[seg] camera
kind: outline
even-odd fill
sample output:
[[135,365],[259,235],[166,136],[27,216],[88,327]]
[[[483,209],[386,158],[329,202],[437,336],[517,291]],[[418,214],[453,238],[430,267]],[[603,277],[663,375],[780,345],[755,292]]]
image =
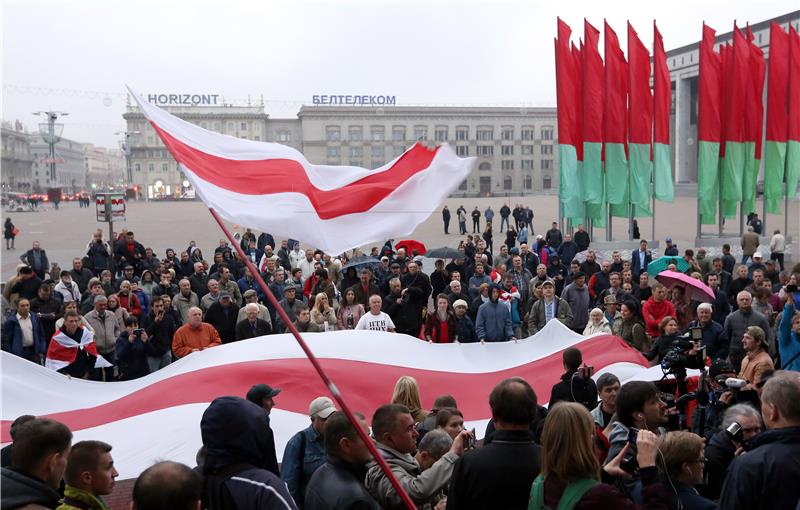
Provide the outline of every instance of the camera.
[[628,429],[628,436],[627,441],[630,445],[630,448],[620,463],[620,468],[624,471],[632,475],[633,475],[638,471],[639,467],[637,459],[637,455],[636,446],[639,429],[632,427]]
[[584,364],[583,366],[579,368],[577,372],[577,376],[579,379],[588,380],[594,375],[595,371],[594,366]]
[[137,328],[133,330],[132,333],[135,338],[140,338],[144,332],[145,330],[142,328]]
[[734,422],[724,430],[732,441],[738,443],[742,443],[743,439],[743,434],[741,424]]

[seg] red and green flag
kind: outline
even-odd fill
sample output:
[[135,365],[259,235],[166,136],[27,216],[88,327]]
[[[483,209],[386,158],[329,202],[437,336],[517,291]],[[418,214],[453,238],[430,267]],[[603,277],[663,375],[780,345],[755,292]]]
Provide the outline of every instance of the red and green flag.
[[654,192],[656,199],[661,201],[672,202],[674,198],[674,187],[671,166],[670,145],[670,131],[671,81],[662,37],[654,20],[654,65],[653,94],[654,98],[653,121],[653,142]]
[[743,200],[744,173],[747,162],[746,129],[745,117],[748,86],[750,79],[750,45],[736,25],[734,23],[733,44],[726,52],[724,67],[725,97],[723,115],[723,132],[724,154],[721,171],[721,196],[727,216],[735,214],[736,203]]
[[747,37],[750,55],[749,64],[749,83],[748,87],[745,114],[746,157],[742,193],[742,213],[755,212],[756,192],[757,179],[760,169],[763,150],[763,132],[764,114],[763,97],[765,78],[766,64],[762,50],[754,42],[754,37],[748,25],[747,30]]
[[650,214],[652,164],[651,157],[653,99],[649,84],[650,74],[650,54],[639,38],[632,25],[628,23],[628,64],[629,104],[628,108],[629,128],[629,142],[628,146],[630,183],[630,201],[634,208],[635,216],[645,216]]
[[795,195],[800,177],[800,34],[790,25],[790,56],[788,114],[789,119],[788,124],[786,167],[786,193],[790,197]]
[[598,49],[600,32],[585,19],[584,24],[584,43],[582,55],[582,100],[583,120],[582,124],[583,154],[582,185],[587,217],[592,218],[596,226],[603,227],[606,219],[605,206],[605,183],[603,165],[603,117],[605,97],[604,92],[604,64]]
[[627,63],[619,44],[617,33],[604,21],[605,49],[605,98],[604,121],[604,141],[606,198],[613,216],[629,217],[629,200],[627,142],[627,92],[628,88]]
[[705,224],[716,224],[716,218],[719,184],[719,168],[722,134],[721,118],[722,104],[722,62],[720,54],[714,51],[715,31],[703,23],[703,36],[700,44],[699,61],[698,106],[698,158],[697,165],[698,193],[701,221]]
[[780,214],[780,203],[784,193],[784,181],[787,145],[788,125],[788,93],[789,71],[789,35],[776,22],[771,22],[768,70],[769,76],[767,84],[767,113],[764,182],[764,195],[767,213]]

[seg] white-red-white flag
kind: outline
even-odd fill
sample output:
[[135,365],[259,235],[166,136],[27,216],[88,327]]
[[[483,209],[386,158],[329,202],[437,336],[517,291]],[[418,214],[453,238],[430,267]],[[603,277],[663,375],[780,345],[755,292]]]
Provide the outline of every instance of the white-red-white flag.
[[228,221],[274,234],[297,239],[333,254],[370,243],[408,235],[436,209],[467,177],[474,165],[475,158],[460,159],[447,143],[431,150],[418,142],[396,159],[374,170],[352,166],[312,165],[299,151],[285,145],[241,139],[209,131],[180,119],[149,103],[131,91],[135,100],[202,200]]
[[59,370],[69,365],[75,361],[77,354],[79,350],[84,350],[89,354],[96,357],[95,368],[104,368],[114,366],[102,357],[97,350],[93,334],[87,328],[81,328],[82,334],[80,342],[78,342],[61,331],[57,331],[52,338],[47,351],[45,366],[53,370]]

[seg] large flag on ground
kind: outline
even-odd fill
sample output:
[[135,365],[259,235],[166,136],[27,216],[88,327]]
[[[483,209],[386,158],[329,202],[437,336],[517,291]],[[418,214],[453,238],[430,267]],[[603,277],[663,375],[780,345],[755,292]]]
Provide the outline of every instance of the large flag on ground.
[[584,43],[582,55],[582,102],[583,120],[582,124],[583,140],[583,162],[582,177],[583,191],[587,217],[592,219],[595,225],[601,227],[605,225],[606,218],[605,203],[605,183],[603,165],[603,115],[605,98],[604,91],[604,64],[598,49],[600,32],[585,19],[584,24]]
[[800,34],[790,25],[790,60],[788,109],[789,115],[786,167],[786,194],[791,197],[795,195],[800,177]]
[[98,353],[93,333],[86,328],[82,328],[81,341],[77,341],[67,335],[62,331],[57,331],[50,341],[46,355],[45,367],[56,371],[68,366],[74,362],[77,356],[78,350],[84,350],[89,354],[95,358],[95,363],[94,368],[105,368],[114,366]]
[[754,37],[748,25],[747,30],[747,38],[749,45],[749,78],[746,98],[745,117],[745,152],[746,156],[742,190],[742,212],[746,214],[755,211],[756,191],[756,185],[761,163],[763,148],[763,129],[764,117],[763,94],[766,64],[762,50],[753,42]]
[[698,183],[698,197],[702,224],[715,224],[718,198],[720,149],[722,134],[721,121],[722,99],[722,80],[720,55],[714,51],[715,31],[703,23],[703,36],[700,44],[699,61],[698,110],[698,159],[697,163]]
[[[157,460],[172,460],[192,465],[201,443],[199,422],[203,412],[214,398],[227,395],[244,396],[253,384],[266,383],[283,389],[270,416],[278,457],[282,457],[286,443],[298,431],[308,426],[308,405],[316,396],[328,394],[324,385],[291,335],[283,334],[246,340],[191,354],[146,377],[132,381],[105,383],[71,379],[2,351],[2,443],[8,443],[10,423],[23,413],[49,417],[65,423],[75,434],[74,442],[86,439],[102,440],[114,445],[114,458],[121,479],[133,478]],[[581,349],[585,363],[594,366],[598,374],[614,372],[623,382],[643,371],[648,364],[641,354],[618,337],[607,335],[581,336],[554,320],[533,337],[517,342],[478,344],[429,344],[406,335],[363,331],[346,331],[304,334],[304,338],[341,391],[352,410],[371,416],[375,409],[389,400],[398,377],[412,375],[420,385],[423,408],[429,409],[438,395],[451,394],[456,398],[468,424],[482,434],[491,414],[487,401],[492,388],[505,377],[520,376],[530,382],[543,404],[547,402],[553,385],[563,373],[562,350],[572,346]],[[651,381],[662,377],[660,369]]]
[[375,170],[350,166],[311,165],[298,150],[280,144],[246,140],[211,132],[178,118],[151,104],[131,92],[136,101],[202,200],[229,221],[278,235],[297,239],[333,254],[374,242],[411,234],[469,174],[476,158],[459,159],[452,148],[445,144],[431,150],[417,143],[398,158]]
[[768,213],[780,214],[780,204],[784,194],[784,181],[787,145],[788,123],[788,91],[789,69],[789,36],[776,22],[771,22],[770,29],[770,39],[768,69],[769,77],[767,84],[767,114],[764,181],[764,196]]
[[726,97],[723,121],[724,158],[721,171],[721,187],[722,199],[726,204],[725,215],[731,215],[734,211],[735,203],[743,201],[743,187],[744,173],[747,159],[745,115],[748,85],[750,73],[749,61],[750,57],[750,45],[735,23],[734,25],[733,36],[733,44],[728,51],[730,57],[726,61],[725,65],[724,90]]
[[575,53],[570,46],[571,28],[558,18],[558,37],[555,41],[555,51],[558,125],[559,175],[559,198],[562,208],[562,215],[567,218],[574,219],[583,217],[583,194],[581,190],[578,148],[582,143],[579,116],[580,111],[579,76]]
[[628,37],[629,131],[629,147],[630,201],[637,211],[633,212],[637,217],[650,212],[651,182],[652,169],[651,154],[651,148],[653,124],[653,99],[649,85],[650,73],[650,53],[642,43],[632,25],[628,23]]
[[627,64],[616,34],[606,21],[604,23],[605,45],[605,98],[604,121],[605,167],[606,198],[611,207],[611,214],[615,216],[629,217],[629,199],[627,145],[627,95],[628,85]]
[[674,198],[674,187],[671,166],[670,141],[671,81],[667,64],[667,60],[662,37],[654,22],[653,84],[654,105],[653,116],[654,127],[653,134],[654,192],[656,199],[661,201],[672,202]]

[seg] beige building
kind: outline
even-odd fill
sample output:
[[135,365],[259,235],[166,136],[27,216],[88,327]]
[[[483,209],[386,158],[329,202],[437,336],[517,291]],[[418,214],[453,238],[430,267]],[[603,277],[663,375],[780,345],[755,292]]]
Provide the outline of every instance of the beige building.
[[125,168],[125,160],[123,152],[118,149],[109,149],[102,147],[96,147],[92,144],[84,144],[85,155],[86,181],[88,190],[100,191],[112,188],[125,182],[126,177]]
[[31,153],[30,140],[30,135],[25,131],[20,123],[13,124],[4,120],[0,129],[0,138],[2,142],[2,159],[0,163],[0,169],[2,176],[2,191],[9,191],[30,192],[33,186],[32,177],[33,158]]
[[31,134],[30,139],[30,148],[33,161],[32,169],[33,173],[32,179],[34,192],[44,192],[49,188],[60,187],[63,193],[69,194],[79,192],[86,187],[86,171],[84,147],[82,143],[63,138],[55,145],[56,180],[50,180],[50,163],[49,146],[39,134]]

